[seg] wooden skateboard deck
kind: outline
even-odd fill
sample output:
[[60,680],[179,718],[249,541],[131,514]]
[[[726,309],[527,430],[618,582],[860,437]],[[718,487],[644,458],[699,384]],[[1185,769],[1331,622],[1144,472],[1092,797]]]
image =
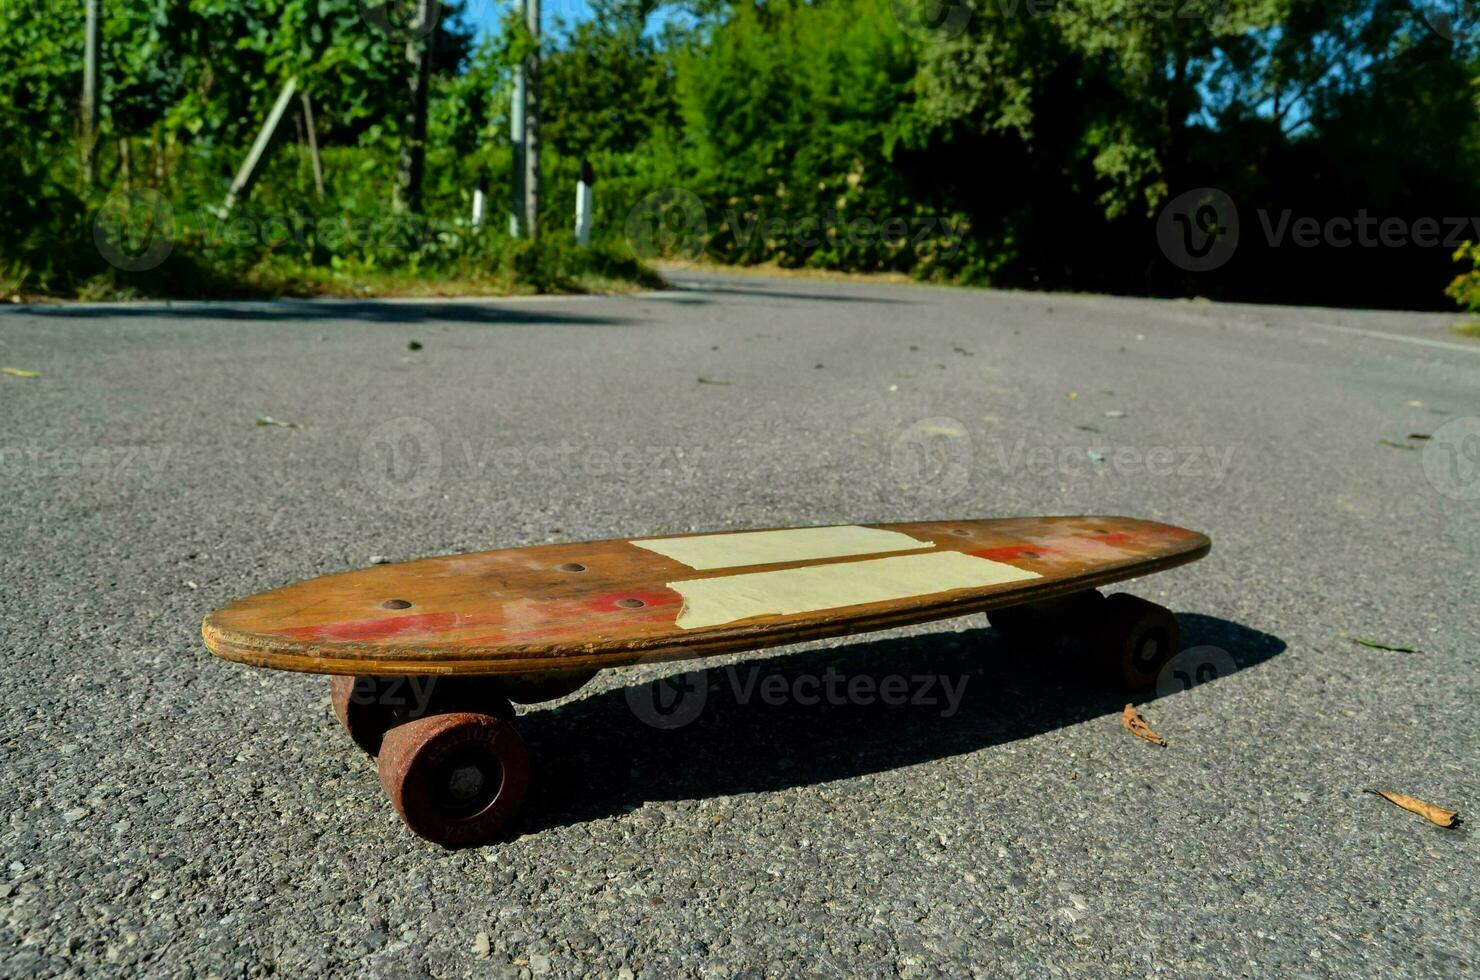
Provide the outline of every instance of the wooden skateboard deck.
[[1165,524],[1120,517],[1083,516],[951,521],[731,532],[523,547],[389,564],[317,578],[237,600],[205,617],[204,642],[219,657],[256,666],[343,675],[534,675],[582,672],[645,661],[697,657],[922,622],[1051,599],[1194,561],[1208,552],[1211,543],[1200,533]]

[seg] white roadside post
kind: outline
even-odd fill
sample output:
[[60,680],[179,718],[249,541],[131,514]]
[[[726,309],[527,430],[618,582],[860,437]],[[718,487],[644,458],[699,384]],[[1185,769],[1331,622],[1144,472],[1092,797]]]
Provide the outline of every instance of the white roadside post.
[[594,173],[588,160],[583,159],[581,165],[576,191],[575,233],[579,246],[588,246],[592,221]]
[[474,229],[479,229],[483,227],[486,208],[486,176],[480,176],[473,192],[471,224]]

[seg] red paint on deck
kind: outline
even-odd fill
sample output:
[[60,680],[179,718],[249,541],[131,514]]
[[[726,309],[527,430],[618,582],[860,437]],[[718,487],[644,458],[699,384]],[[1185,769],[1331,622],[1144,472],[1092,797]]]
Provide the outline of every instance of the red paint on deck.
[[1053,550],[1040,545],[1016,545],[968,552],[973,556],[996,561],[1008,561],[1016,559],[1029,559],[1040,558]]
[[445,612],[391,617],[342,623],[325,624],[293,628],[281,630],[279,635],[300,639],[359,640],[379,640],[409,633],[432,632],[450,629],[458,622],[458,614]]
[[[286,639],[371,642],[457,630],[464,636],[485,636],[505,642],[521,642],[540,637],[578,633],[595,625],[590,616],[594,612],[606,615],[641,616],[645,610],[670,607],[679,603],[682,597],[670,590],[652,591],[640,590],[605,594],[582,600],[539,601],[524,605],[525,600],[515,600],[511,606],[493,599],[488,610],[474,613],[432,612],[281,629],[276,634]],[[644,604],[631,609],[617,604],[621,599],[638,599]]]

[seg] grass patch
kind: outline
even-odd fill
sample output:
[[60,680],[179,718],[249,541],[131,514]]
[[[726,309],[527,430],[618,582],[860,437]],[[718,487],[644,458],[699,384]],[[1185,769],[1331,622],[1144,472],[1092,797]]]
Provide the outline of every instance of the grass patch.
[[434,297],[499,296],[541,294],[615,293],[665,287],[663,276],[619,247],[602,243],[580,248],[571,236],[554,235],[535,243],[494,234],[463,244],[457,251],[413,250],[386,257],[372,253],[323,255],[322,250],[234,250],[187,239],[180,241],[156,268],[129,272],[96,260],[76,277],[39,276],[19,262],[0,267],[0,299],[17,302],[75,299],[85,301],[118,301],[160,299],[208,299]]

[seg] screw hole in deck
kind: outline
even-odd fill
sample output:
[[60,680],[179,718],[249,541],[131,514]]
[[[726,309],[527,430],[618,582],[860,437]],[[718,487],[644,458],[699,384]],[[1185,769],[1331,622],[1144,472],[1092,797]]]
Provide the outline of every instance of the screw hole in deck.
[[630,609],[643,608],[646,604],[643,600],[629,597],[617,600],[615,604],[620,607]]
[[567,562],[558,566],[559,570],[567,572],[582,572],[586,570],[586,566],[576,562]]
[[381,602],[381,607],[390,610],[397,610],[410,608],[412,604],[410,601],[402,599],[389,599]]

